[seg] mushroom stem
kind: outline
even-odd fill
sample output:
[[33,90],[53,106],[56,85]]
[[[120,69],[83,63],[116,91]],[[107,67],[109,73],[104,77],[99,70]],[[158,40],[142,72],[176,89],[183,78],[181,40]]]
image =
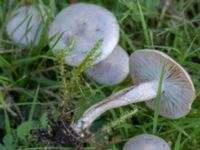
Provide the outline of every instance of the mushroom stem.
[[140,84],[136,86],[132,86],[122,90],[100,102],[92,106],[88,109],[85,112],[75,125],[75,127],[74,127],[76,131],[81,132],[89,128],[93,121],[102,114],[108,110],[115,108],[116,108],[130,104],[143,101],[147,101],[152,99],[156,97],[157,93],[158,83],[158,81],[150,81],[152,82],[148,82]]

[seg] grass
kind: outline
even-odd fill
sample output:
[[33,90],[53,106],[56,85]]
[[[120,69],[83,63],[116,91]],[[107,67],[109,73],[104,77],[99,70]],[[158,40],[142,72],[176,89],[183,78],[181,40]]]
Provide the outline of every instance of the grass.
[[161,100],[162,88],[164,75],[165,71],[164,73],[165,69],[165,64],[163,64],[162,69],[160,73],[160,77],[158,87],[156,99],[155,98],[156,102],[154,115],[153,122],[153,134],[156,134],[157,130],[158,122],[158,118],[160,110],[160,102],[161,102],[160,98]]
[[[68,66],[64,66],[57,61],[48,45],[48,41],[45,40],[48,28],[48,24],[59,11],[67,6],[72,2],[77,0],[68,1],[64,0],[55,1],[55,0],[20,1],[2,0],[0,3],[0,103],[0,132],[1,142],[0,149],[14,149],[18,147],[29,149],[45,149],[44,145],[29,133],[29,130],[36,127],[44,127],[48,128],[47,117],[49,111],[56,118],[61,112],[59,105],[63,102],[63,90],[62,76],[60,76],[60,67],[64,67],[67,77],[65,82],[69,81],[70,77],[75,77],[73,81],[73,92],[72,92],[69,106],[74,114],[72,120],[76,120],[89,106],[126,87],[133,85],[130,76],[123,82],[118,85],[110,87],[103,85],[99,85],[82,74],[83,66],[77,77],[74,73],[76,74],[77,70]],[[87,2],[91,2],[102,6],[112,11],[117,18],[120,25],[121,35],[119,44],[130,54],[138,49],[149,48],[155,48],[168,54],[184,67],[190,74],[195,86],[197,97],[192,106],[190,113],[185,117],[175,120],[169,120],[162,117],[157,118],[151,110],[146,107],[144,103],[135,104],[117,109],[112,110],[104,114],[96,120],[92,127],[92,131],[96,131],[103,126],[103,132],[97,132],[96,138],[99,143],[108,143],[110,149],[120,149],[125,142],[132,136],[143,133],[152,133],[152,130],[159,136],[166,140],[174,150],[195,150],[200,149],[200,110],[199,112],[200,104],[200,47],[199,43],[200,39],[200,5],[199,0],[175,0],[166,8],[163,1],[159,0],[116,0],[87,0]],[[27,48],[12,41],[5,33],[5,28],[12,11],[24,4],[22,3],[32,3],[43,10],[47,16],[45,26],[39,46],[34,49],[31,45]],[[111,141],[105,141],[104,135],[108,136]],[[89,144],[87,149],[92,149]],[[13,112],[9,111],[10,108]]]

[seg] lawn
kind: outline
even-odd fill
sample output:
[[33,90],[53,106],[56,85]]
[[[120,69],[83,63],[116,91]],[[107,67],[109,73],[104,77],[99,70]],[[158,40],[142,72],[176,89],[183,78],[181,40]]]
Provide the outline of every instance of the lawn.
[[[0,139],[1,137],[0,149],[10,150],[15,149],[76,149],[72,147],[88,149],[109,149],[116,150],[121,149],[126,141],[133,136],[144,133],[154,134],[163,138],[170,146],[174,150],[196,150],[200,149],[200,57],[200,0],[56,0],[1,0],[0,3]],[[147,48],[159,50],[167,54],[180,64],[190,75],[196,90],[196,98],[192,105],[191,111],[186,116],[173,120],[167,119],[161,116],[156,117],[153,111],[147,107],[145,103],[141,103],[133,104],[108,111],[99,117],[92,125],[90,129],[94,134],[86,136],[84,143],[79,137],[74,140],[73,136],[79,136],[71,131],[70,123],[77,121],[86,109],[116,92],[134,84],[130,75],[121,83],[113,86],[102,85],[89,78],[83,73],[91,64],[97,58],[90,59],[89,56],[77,67],[72,67],[65,64],[63,55],[54,55],[51,48],[48,45],[47,35],[49,27],[55,16],[63,9],[76,2],[89,2],[104,7],[113,13],[117,18],[120,28],[120,36],[119,45],[124,48],[130,56],[136,50]],[[16,10],[20,7],[29,4],[35,5],[38,8],[45,14],[44,26],[39,43],[36,47],[30,44],[28,46],[12,41],[10,37],[6,34],[6,26],[11,16],[12,12]],[[94,47],[93,51],[99,47],[101,40]],[[73,45],[68,49],[73,51]],[[66,128],[67,132],[63,132]]]

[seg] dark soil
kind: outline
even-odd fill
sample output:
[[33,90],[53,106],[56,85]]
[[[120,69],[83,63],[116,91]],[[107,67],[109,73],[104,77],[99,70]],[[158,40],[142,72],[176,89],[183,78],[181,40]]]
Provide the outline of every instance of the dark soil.
[[[60,118],[56,121],[51,118],[49,118],[49,125],[50,129],[45,129],[39,128],[41,129],[32,130],[31,133],[36,136],[37,136],[39,141],[43,141],[41,142],[46,146],[63,147],[76,147],[76,149],[80,149],[84,144],[83,140],[76,134],[70,125],[70,122],[67,120],[63,120],[63,118]],[[49,131],[51,132],[48,132]]]

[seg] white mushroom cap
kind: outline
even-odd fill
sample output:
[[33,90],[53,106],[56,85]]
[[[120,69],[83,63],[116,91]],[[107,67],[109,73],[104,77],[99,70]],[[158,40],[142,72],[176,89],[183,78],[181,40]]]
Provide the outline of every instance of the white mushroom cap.
[[[142,50],[139,50],[133,53],[130,58],[130,72],[133,79],[137,85],[145,82],[154,81],[159,81],[160,76],[160,72],[162,68],[163,64],[165,64],[165,69],[163,81],[161,98],[160,109],[160,115],[167,118],[174,119],[184,116],[190,111],[192,103],[195,98],[195,90],[192,82],[187,72],[178,64],[171,58],[165,54],[159,51],[153,50],[146,49]],[[156,108],[155,107],[155,100],[151,99],[153,100],[147,101],[146,100],[147,105],[152,109]]]
[[127,76],[129,72],[129,57],[125,50],[120,47],[121,46],[116,46],[113,52],[104,60],[93,66],[85,72],[86,74],[94,80],[101,84],[112,85],[118,84],[119,83],[123,81]]
[[[50,42],[50,46],[55,46],[53,47],[54,53],[58,49],[65,49],[70,45],[69,40],[74,37],[75,41],[75,45],[74,49],[69,56],[66,57],[66,64],[73,66],[78,66],[83,60],[88,53],[94,46],[98,40],[103,39],[103,42],[101,46],[97,51],[97,53],[100,52],[101,54],[98,59],[93,63],[96,64],[110,55],[113,50],[117,44],[119,39],[119,26],[115,17],[112,13],[105,9],[99,6],[92,4],[82,3],[78,3],[69,6],[60,12],[55,18],[50,27],[49,34],[48,33],[49,39],[55,37]],[[57,38],[62,34],[63,34],[60,40],[56,44]]]
[[166,141],[165,141],[161,138],[157,136],[148,134],[140,134],[142,135],[138,135],[128,140],[128,142],[124,145],[123,150],[170,150],[170,148]]
[[12,17],[9,21],[7,25],[6,30],[7,34],[11,37],[13,41],[26,45],[28,45],[34,41],[33,46],[37,46],[39,42],[42,32],[43,26],[42,28],[41,21],[41,14],[37,9],[37,8],[31,5],[29,6],[24,6],[20,8],[16,11],[14,12]]

